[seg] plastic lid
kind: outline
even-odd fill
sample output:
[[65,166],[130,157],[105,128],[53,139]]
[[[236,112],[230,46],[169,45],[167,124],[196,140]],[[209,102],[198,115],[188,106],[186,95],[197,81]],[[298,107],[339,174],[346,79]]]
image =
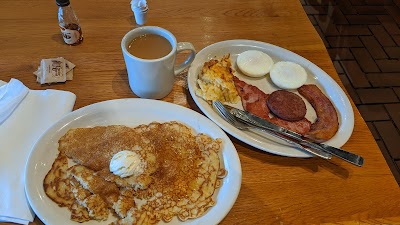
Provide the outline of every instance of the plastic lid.
[[66,6],[67,6],[71,3],[70,2],[69,0],[56,0],[56,4],[61,7]]

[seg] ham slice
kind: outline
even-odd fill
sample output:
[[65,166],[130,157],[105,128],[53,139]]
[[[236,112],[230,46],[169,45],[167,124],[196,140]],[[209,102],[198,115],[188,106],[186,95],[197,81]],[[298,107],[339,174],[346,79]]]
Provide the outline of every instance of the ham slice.
[[270,111],[266,103],[269,96],[269,95],[265,93],[256,87],[248,84],[234,76],[233,79],[236,89],[237,90],[242,102],[243,108],[247,111],[264,119],[268,120]]
[[265,93],[255,86],[246,83],[238,78],[234,76],[233,79],[236,89],[238,93],[241,98],[243,108],[247,111],[257,116],[275,124],[290,130],[298,133],[304,135],[309,131],[311,126],[311,122],[304,118],[298,121],[286,121],[281,119],[277,117],[270,117],[270,111],[267,105],[267,100],[269,95]]
[[300,120],[296,121],[288,121],[281,119],[277,117],[273,117],[269,119],[269,121],[275,124],[285,128],[287,129],[303,135],[307,134],[310,129],[311,125],[311,123],[308,119],[304,118]]

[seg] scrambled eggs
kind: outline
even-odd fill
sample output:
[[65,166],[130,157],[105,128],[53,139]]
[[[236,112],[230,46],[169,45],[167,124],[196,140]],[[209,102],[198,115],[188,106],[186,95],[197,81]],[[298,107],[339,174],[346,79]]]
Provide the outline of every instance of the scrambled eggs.
[[222,102],[233,103],[237,103],[240,99],[240,98],[234,84],[233,79],[233,68],[232,70],[231,65],[230,54],[224,56],[220,61],[216,59],[212,59],[209,61],[204,63],[204,65],[200,73],[198,78],[197,83],[199,87],[196,91],[196,94],[202,98],[209,101],[218,100]]

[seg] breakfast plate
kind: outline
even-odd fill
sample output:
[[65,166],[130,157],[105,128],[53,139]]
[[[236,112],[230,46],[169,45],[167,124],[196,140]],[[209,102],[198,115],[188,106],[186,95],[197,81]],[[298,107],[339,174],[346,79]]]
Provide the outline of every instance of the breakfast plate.
[[[25,189],[28,200],[32,208],[38,217],[46,224],[80,224],[70,220],[70,212],[65,208],[61,208],[46,195],[43,188],[43,180],[47,173],[50,169],[58,153],[58,141],[70,128],[115,125],[124,125],[132,127],[142,124],[148,124],[152,122],[157,122],[178,121],[190,127],[197,133],[204,133],[213,138],[221,138],[223,143],[222,149],[220,152],[221,164],[227,171],[227,175],[222,181],[221,187],[214,192],[215,205],[207,210],[203,216],[182,222],[175,217],[168,225],[185,224],[218,224],[227,214],[235,202],[240,190],[241,182],[241,168],[239,158],[235,148],[227,135],[214,123],[202,115],[185,107],[162,101],[143,99],[117,99],[98,103],[81,108],[68,114],[48,129],[38,140],[32,149],[26,165],[25,176]],[[107,221],[100,222],[91,220],[83,224],[109,224],[116,220],[110,216]],[[161,222],[158,224],[165,224]]]
[[[339,121],[339,128],[336,134],[329,140],[324,143],[336,147],[340,147],[345,144],[350,137],[352,133],[354,125],[354,114],[349,99],[340,87],[330,76],[317,66],[308,60],[286,49],[267,43],[249,40],[229,40],[213,44],[201,50],[196,56],[188,72],[188,85],[190,93],[196,103],[203,113],[228,133],[238,139],[252,146],[267,152],[284,156],[305,158],[311,156],[310,154],[268,137],[266,137],[251,131],[242,131],[237,129],[221,118],[205,100],[196,95],[197,83],[197,79],[203,65],[207,61],[214,58],[220,59],[229,53],[233,68],[235,70],[234,75],[247,83],[255,86],[267,93],[270,93],[278,89],[270,80],[269,75],[261,78],[254,78],[243,75],[238,68],[236,64],[236,60],[239,54],[248,50],[256,50],[269,54],[275,63],[281,61],[289,61],[294,62],[304,67],[308,75],[307,77],[306,84],[316,84],[332,102],[336,109]],[[316,120],[316,115],[314,110],[309,103],[305,101],[307,109],[306,118],[312,122]],[[238,103],[229,105],[243,109],[240,101]]]

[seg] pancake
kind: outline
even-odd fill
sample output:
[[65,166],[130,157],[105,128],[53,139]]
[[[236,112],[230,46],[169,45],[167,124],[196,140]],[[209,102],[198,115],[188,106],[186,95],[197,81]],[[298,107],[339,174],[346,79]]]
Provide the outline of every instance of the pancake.
[[[147,125],[140,125],[133,128],[117,125],[70,129],[59,141],[59,147],[60,155],[68,156],[76,165],[71,166],[63,177],[67,177],[70,185],[71,203],[71,218],[75,221],[87,221],[87,218],[98,220],[106,220],[111,210],[118,219],[113,224],[156,224],[161,220],[168,222],[176,216],[183,221],[203,215],[209,207],[216,205],[213,196],[215,191],[221,184],[221,179],[226,175],[226,171],[220,166],[219,152],[222,146],[222,139],[214,139],[205,134],[195,134],[191,128],[179,122],[172,121],[163,123],[154,122]],[[133,151],[141,156],[145,164],[143,173],[122,178],[110,172],[109,166],[112,156],[122,150]],[[49,173],[56,170],[59,166],[51,169]],[[64,171],[69,164],[63,164]]]
[[125,149],[140,150],[144,150],[151,153],[152,149],[147,149],[149,146],[149,140],[139,132],[134,131],[136,130],[125,126],[114,125],[112,126],[101,126],[90,128],[82,128],[70,129],[59,141],[59,151],[78,164],[87,167],[92,170],[97,171],[108,167],[111,159],[114,154]]
[[98,194],[100,195],[105,199],[113,195],[118,195],[119,191],[118,187],[113,183],[105,180],[93,174],[95,172],[83,166],[79,165],[76,165],[72,167],[68,169],[68,170],[72,177],[76,179],[83,187],[84,188],[94,194]]
[[154,178],[151,176],[147,174],[143,174],[136,177],[135,176],[131,176],[126,178],[122,178],[110,172],[109,169],[105,168],[95,173],[95,175],[99,176],[106,180],[106,181],[113,182],[119,187],[126,188],[132,187],[135,190],[142,189],[147,189],[151,183],[152,183]]
[[128,196],[120,195],[117,202],[114,203],[112,207],[116,213],[117,213],[120,218],[125,218],[127,215],[129,210],[135,207],[135,203],[133,195],[132,196]]
[[[204,134],[193,135],[191,129],[179,123],[171,123],[157,124],[153,123],[150,127],[150,131],[153,135],[148,136],[150,140],[154,139],[158,140],[159,144],[164,147],[156,151],[158,163],[160,163],[159,169],[153,174],[154,178],[154,183],[145,190],[138,190],[137,195],[146,200],[144,205],[139,209],[135,209],[129,212],[127,217],[119,221],[115,224],[133,224],[141,224],[140,221],[152,221],[155,219],[161,219],[165,222],[170,222],[175,215],[182,221],[192,218],[196,218],[204,214],[207,209],[215,204],[212,197],[216,188],[220,184],[218,180],[224,177],[226,173],[224,169],[220,168],[220,163],[218,153],[221,147],[222,143],[220,139],[213,139]],[[153,130],[157,130],[157,132],[151,132]],[[149,211],[154,213],[149,215]]]
[[[76,200],[76,204],[77,203],[82,207],[86,210],[82,210],[85,216],[86,212],[89,219],[102,220],[106,220],[108,217],[109,211],[106,206],[106,204],[102,198],[98,195],[96,195],[96,196],[82,186],[76,179],[72,177],[70,180],[71,180],[72,191]],[[75,215],[74,214],[75,212],[71,210],[71,217],[72,219]]]
[[86,198],[84,200],[82,203],[83,206],[88,209],[89,215],[92,218],[96,220],[107,220],[109,214],[109,210],[106,204],[102,198],[98,195],[97,194],[93,194]]
[[83,206],[81,205],[76,201],[69,207],[69,209],[71,212],[70,220],[75,221],[81,223],[91,220],[90,216],[89,218],[89,213],[87,209]]
[[61,207],[66,207],[64,206],[70,207],[75,202],[74,197],[71,192],[71,188],[69,179],[67,174],[68,164],[68,159],[64,154],[59,154],[52,165],[51,170],[47,174],[43,182],[43,187],[47,196],[55,202]]

